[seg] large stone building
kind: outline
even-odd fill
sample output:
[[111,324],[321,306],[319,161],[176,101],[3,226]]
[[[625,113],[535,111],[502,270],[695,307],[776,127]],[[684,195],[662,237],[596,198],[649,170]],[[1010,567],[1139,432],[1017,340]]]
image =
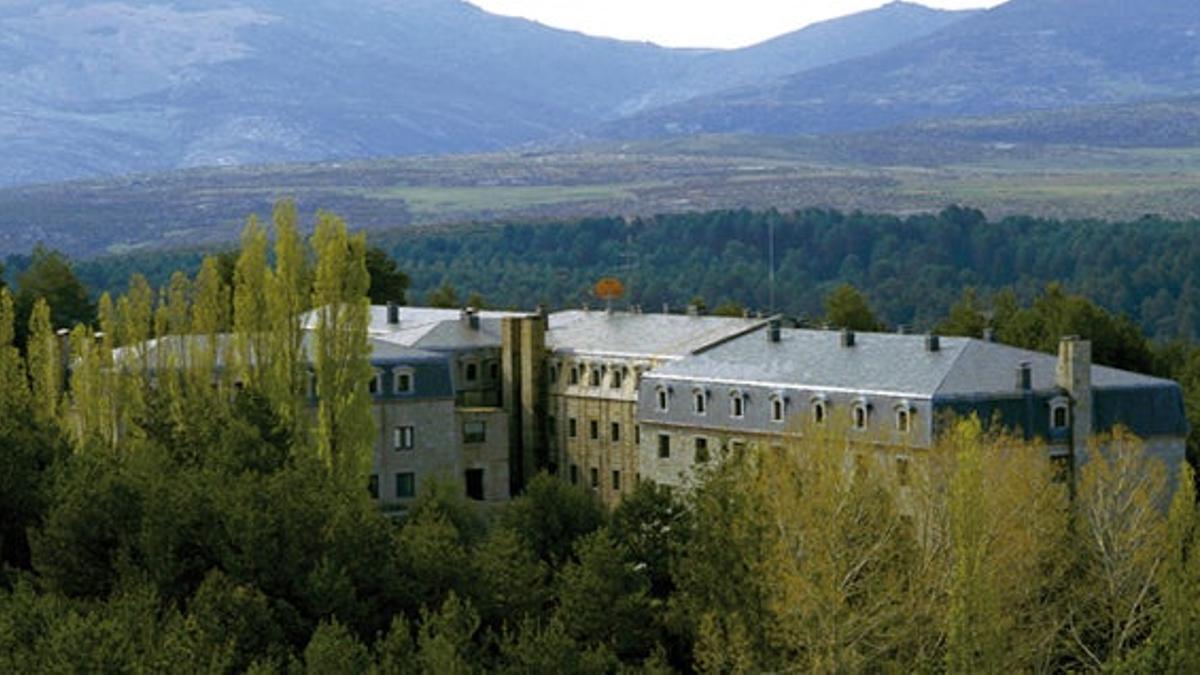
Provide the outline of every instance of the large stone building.
[[604,504],[614,505],[634,488],[639,477],[639,444],[641,437],[637,405],[641,381],[648,372],[759,328],[766,322],[759,320],[700,316],[694,312],[687,315],[632,313],[582,310],[549,314],[546,336],[546,416],[549,468],[574,484],[582,484],[595,493]]
[[1050,456],[1070,466],[1085,460],[1089,437],[1122,425],[1146,441],[1151,451],[1173,465],[1183,460],[1188,427],[1177,383],[1092,364],[1087,341],[1064,339],[1058,357],[973,339],[782,328],[778,320],[580,310],[548,314],[373,306],[368,332],[374,376],[369,383],[376,435],[370,488],[385,508],[401,510],[437,482],[453,484],[470,499],[495,505],[510,500],[537,471],[548,471],[593,492],[602,503],[614,506],[642,480],[685,486],[699,467],[730,450],[781,448],[819,426],[843,435],[856,454],[903,474],[912,459],[933,445],[948,419],[970,415],[1046,442]]
[[903,476],[913,456],[931,447],[949,419],[977,414],[983,422],[1046,441],[1050,456],[1069,465],[1086,460],[1088,438],[1122,425],[1145,440],[1150,451],[1175,466],[1183,460],[1188,429],[1180,388],[1176,383],[1092,364],[1089,342],[1065,338],[1057,357],[982,340],[928,336],[785,329],[773,322],[768,327],[656,369],[641,379],[638,416],[642,427],[639,468],[643,478],[670,485],[685,485],[698,467],[726,450],[778,447],[819,427],[833,428],[868,458]]

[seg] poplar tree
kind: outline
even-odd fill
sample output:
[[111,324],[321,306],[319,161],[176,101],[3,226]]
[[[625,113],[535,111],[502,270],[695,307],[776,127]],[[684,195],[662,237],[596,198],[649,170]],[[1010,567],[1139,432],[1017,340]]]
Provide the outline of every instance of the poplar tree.
[[40,421],[46,424],[52,423],[57,419],[62,379],[61,360],[58,340],[51,323],[50,307],[43,297],[35,301],[29,324],[29,342],[27,347],[28,369],[31,377],[35,414]]
[[223,283],[217,258],[209,256],[204,259],[194,284],[194,299],[191,310],[191,333],[197,336],[197,342],[190,356],[189,365],[191,384],[189,388],[192,395],[202,395],[211,390],[210,383],[222,380],[223,369],[229,367],[227,355],[222,353],[222,346],[218,339],[228,320],[228,287]]
[[24,414],[29,403],[29,392],[27,375],[18,349],[15,345],[15,305],[13,297],[6,286],[0,289],[0,412],[6,421]]
[[234,272],[233,307],[234,350],[236,378],[249,386],[261,386],[266,363],[272,357],[267,342],[267,333],[270,327],[267,303],[269,270],[267,261],[268,247],[267,234],[259,224],[257,217],[252,216],[247,222],[241,237],[241,252],[236,262]]
[[337,477],[346,481],[346,486],[364,486],[370,467],[374,429],[368,385],[370,374],[368,330],[370,308],[366,294],[369,284],[365,263],[365,236],[348,236],[344,222],[330,214],[320,212],[312,245],[317,255],[312,303],[315,309],[314,358],[318,404],[317,448],[319,457]]
[[1132,671],[1168,673],[1200,673],[1200,563],[1200,512],[1197,508],[1194,470],[1185,462],[1180,465],[1179,482],[1171,503],[1166,524],[1166,551],[1158,593],[1160,604],[1153,633],[1129,664]]
[[151,339],[154,328],[154,291],[143,275],[135,274],[131,278],[128,292],[117,301],[118,335],[122,344],[122,357],[115,367],[117,414],[117,433],[132,433],[146,414],[149,381],[151,366]]
[[287,426],[293,427],[303,419],[304,393],[307,381],[307,369],[303,346],[304,336],[303,313],[308,306],[309,273],[304,245],[297,228],[296,206],[288,200],[277,204],[273,216],[275,235],[275,269],[268,279],[267,310],[270,327],[270,346],[271,358],[265,375],[267,380],[264,389],[276,412]]

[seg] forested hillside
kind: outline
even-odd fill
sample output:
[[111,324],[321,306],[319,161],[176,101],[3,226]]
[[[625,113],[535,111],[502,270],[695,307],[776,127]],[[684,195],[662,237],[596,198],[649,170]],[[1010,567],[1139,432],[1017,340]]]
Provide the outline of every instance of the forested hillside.
[[[1200,518],[1191,468],[1173,476],[1126,433],[1094,440],[1110,448],[1065,476],[1046,460],[1045,447],[985,431],[978,419],[960,420],[902,474],[862,466],[848,472],[844,436],[808,430],[790,445],[762,453],[721,450],[690,490],[666,490],[646,481],[611,514],[587,491],[543,473],[499,511],[482,511],[447,488],[429,490],[400,518],[389,518],[367,495],[371,459],[367,296],[373,263],[366,242],[325,213],[307,247],[297,234],[295,210],[284,203],[275,212],[275,244],[255,220],[246,227],[238,254],[204,260],[195,276],[176,272],[159,290],[135,276],[123,296],[101,296],[95,313],[70,331],[71,375],[65,379],[51,291],[36,297],[28,319],[18,318],[18,300],[48,278],[63,281],[71,273],[44,253],[22,276],[16,293],[0,288],[0,574],[0,672],[545,673],[836,671],[997,672],[1053,671],[1194,672],[1200,667]],[[316,307],[315,404],[307,392],[300,312]],[[855,291],[843,288],[829,298],[828,319],[870,319]],[[1055,316],[1090,316],[1099,327],[1113,322],[1082,299],[1050,295]],[[948,319],[969,332],[983,318],[965,298]],[[1005,330],[1039,321],[1038,304],[1003,318]],[[139,349],[148,338],[187,346],[185,351]],[[18,349],[16,324],[27,324],[29,338]]]
[[[389,252],[412,280],[411,300],[418,302],[446,282],[463,298],[478,292],[493,306],[530,308],[539,303],[558,308],[598,302],[589,293],[596,279],[613,274],[623,279],[630,292],[623,302],[658,311],[665,303],[678,311],[699,296],[711,309],[730,302],[752,311],[769,312],[768,233],[775,229],[777,310],[799,317],[819,317],[827,292],[844,282],[863,290],[887,324],[918,330],[932,327],[969,286],[984,296],[1009,287],[1026,301],[1055,281],[1137,321],[1152,338],[1193,338],[1200,334],[1200,222],[1165,220],[1151,215],[1132,222],[1066,221],[1017,217],[990,222],[977,210],[954,207],[935,215],[900,216],[816,210],[789,212],[720,211],[640,219],[600,218],[562,223],[518,224],[372,233],[372,243]],[[81,261],[78,272],[93,290],[120,289],[133,270],[161,283],[177,268],[196,269],[203,250],[135,254]],[[9,272],[14,275],[27,263],[23,256],[8,259]]]

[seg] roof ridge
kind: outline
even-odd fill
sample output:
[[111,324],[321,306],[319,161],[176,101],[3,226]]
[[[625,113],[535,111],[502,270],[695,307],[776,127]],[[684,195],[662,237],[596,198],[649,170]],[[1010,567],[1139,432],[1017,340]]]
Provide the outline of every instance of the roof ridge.
[[955,356],[945,371],[932,391],[932,396],[938,396],[949,377],[965,354],[968,349],[972,347],[978,342],[975,338],[964,337],[965,343]]

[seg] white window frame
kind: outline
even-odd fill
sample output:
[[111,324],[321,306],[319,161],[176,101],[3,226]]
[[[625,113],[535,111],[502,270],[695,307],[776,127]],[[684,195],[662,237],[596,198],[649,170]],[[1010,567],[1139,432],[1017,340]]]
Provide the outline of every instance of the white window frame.
[[411,425],[396,425],[393,429],[393,451],[410,451],[415,450],[415,427]]
[[697,415],[703,416],[707,414],[707,392],[701,388],[693,389],[693,412]]
[[659,412],[669,412],[669,391],[667,387],[660,385],[655,389],[656,395],[656,407]]
[[745,416],[745,394],[740,390],[734,390],[730,392],[730,417],[734,419],[743,419]]
[[[1049,402],[1049,409],[1050,417],[1049,421],[1050,429],[1054,431],[1063,431],[1069,429],[1071,424],[1070,405],[1070,400],[1064,396],[1057,396]],[[1062,412],[1064,423],[1061,425],[1057,424],[1057,417],[1060,410]]]
[[[413,369],[409,368],[402,368],[393,370],[393,389],[396,394],[412,394],[415,390],[415,375]],[[408,377],[408,386],[402,389],[400,385],[402,378]]]
[[772,422],[780,424],[786,422],[786,400],[781,394],[776,394],[771,396],[769,400],[770,410],[770,418]]

